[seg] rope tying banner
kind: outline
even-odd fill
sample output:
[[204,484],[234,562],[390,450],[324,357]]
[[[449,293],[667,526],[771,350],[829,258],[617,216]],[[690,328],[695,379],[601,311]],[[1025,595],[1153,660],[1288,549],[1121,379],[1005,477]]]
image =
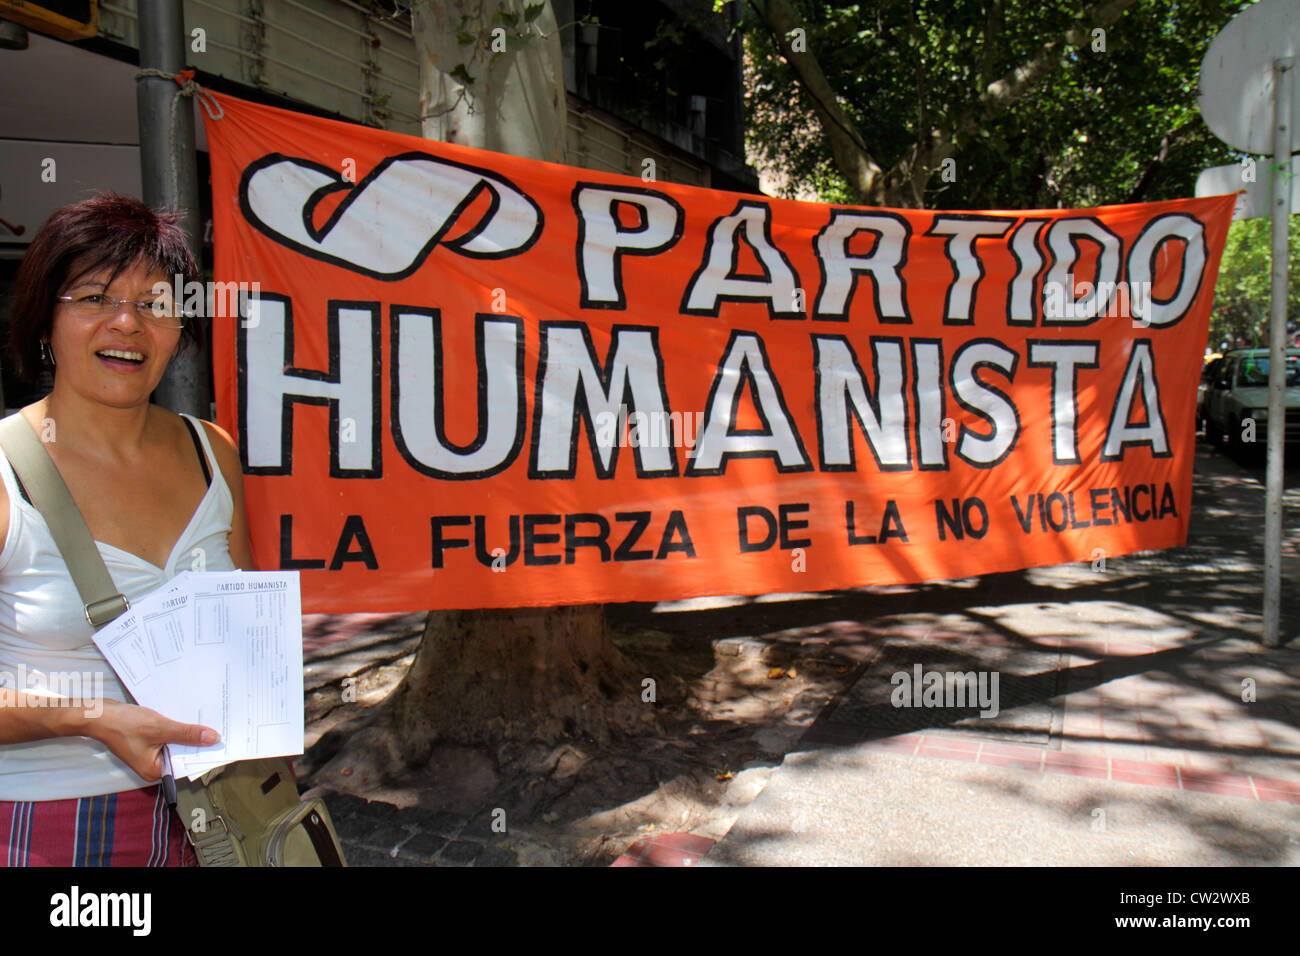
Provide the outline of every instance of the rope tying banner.
[[218,101],[194,80],[195,70],[188,69],[176,74],[152,68],[137,70],[135,79],[154,78],[174,80],[180,88],[178,94],[172,99],[169,116],[169,155],[173,157],[172,170],[172,199],[174,204],[179,207],[180,188],[179,181],[179,166],[174,160],[176,148],[177,109],[183,97],[193,97],[202,105],[207,116],[214,121],[221,119],[224,113]]

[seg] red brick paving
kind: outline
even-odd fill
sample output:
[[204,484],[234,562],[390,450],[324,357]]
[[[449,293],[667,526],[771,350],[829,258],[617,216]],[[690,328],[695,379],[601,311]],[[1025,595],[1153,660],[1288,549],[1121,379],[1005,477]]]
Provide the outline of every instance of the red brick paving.
[[[1261,801],[1300,804],[1300,782],[1244,774],[1196,770],[1154,762],[1045,750],[1039,747],[998,742],[964,741],[932,734],[912,733],[865,742],[864,746],[888,752],[908,752],[918,756],[978,763],[989,766],[1010,767],[1036,772],[1088,777],[1179,790],[1211,793]],[[978,743],[978,750],[972,755],[969,747]]]
[[715,840],[683,832],[673,832],[645,838],[638,841],[613,863],[613,867],[669,867],[692,866],[700,860],[714,844]]

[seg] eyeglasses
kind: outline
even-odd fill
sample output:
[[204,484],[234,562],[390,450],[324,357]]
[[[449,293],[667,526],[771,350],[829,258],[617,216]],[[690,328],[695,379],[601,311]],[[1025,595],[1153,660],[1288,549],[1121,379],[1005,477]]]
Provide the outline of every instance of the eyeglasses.
[[130,305],[136,314],[158,326],[166,328],[182,328],[185,321],[194,317],[195,313],[178,308],[172,298],[165,296],[151,300],[135,301],[128,299],[118,299],[104,293],[93,293],[82,296],[63,295],[55,297],[58,301],[66,302],[74,312],[87,317],[105,317],[117,314],[123,306]]

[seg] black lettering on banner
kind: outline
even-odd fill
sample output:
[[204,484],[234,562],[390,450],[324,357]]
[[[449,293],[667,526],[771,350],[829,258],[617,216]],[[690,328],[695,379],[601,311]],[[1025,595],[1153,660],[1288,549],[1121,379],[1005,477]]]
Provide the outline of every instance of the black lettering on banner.
[[[332,571],[341,569],[346,562],[362,562],[368,570],[378,570],[378,563],[361,515],[347,515],[335,552],[328,568]],[[351,550],[352,541],[357,542],[357,550]]]
[[472,522],[469,515],[453,515],[451,516],[432,516],[430,520],[431,526],[431,536],[432,568],[439,569],[444,568],[444,555],[445,551],[458,548],[468,548],[470,544],[469,538],[447,538],[444,533],[444,529],[462,526],[467,526]]
[[[487,544],[486,525],[487,515],[474,515],[474,527],[475,531],[474,544],[476,558],[481,565],[491,568],[508,567],[516,561],[521,550],[520,519],[518,514],[509,515],[507,523],[509,542],[509,549],[495,547],[489,550]],[[499,550],[502,554],[493,554]]]
[[1118,524],[1118,516],[1122,514],[1125,523],[1131,523],[1131,486],[1124,486],[1122,490],[1118,488],[1111,488],[1111,502],[1113,510],[1117,513],[1116,523]]
[[[593,547],[599,550],[601,563],[609,562],[611,558],[611,550],[608,543],[610,524],[604,516],[597,513],[578,513],[565,515],[565,545],[564,564],[575,564],[577,549],[581,547]],[[599,530],[597,534],[589,535],[581,535],[576,532],[578,523],[595,524]]]
[[1093,524],[1100,526],[1109,526],[1113,521],[1103,513],[1109,508],[1107,489],[1090,489],[1089,498]]
[[623,540],[616,549],[614,556],[614,561],[631,561],[650,560],[654,558],[654,552],[650,550],[634,550],[634,546],[649,525],[652,515],[649,511],[615,513],[615,520],[619,522],[631,522],[632,524]]
[[1176,504],[1171,484],[1166,482],[1163,489],[1159,509],[1159,518],[1164,518],[1167,513],[1177,517]]
[[[737,509],[739,548],[742,553],[762,551],[770,549],[776,542],[778,534],[778,523],[775,515],[763,506],[744,506]],[[765,537],[760,541],[751,540],[749,529],[749,520],[752,516],[758,518],[766,525]]]
[[858,534],[856,526],[856,505],[852,499],[845,501],[845,519],[847,534],[847,541],[850,546],[885,544],[892,538],[897,538],[907,544],[908,538],[896,502],[893,498],[886,501],[878,533],[874,535]]
[[280,514],[280,546],[279,565],[280,569],[291,570],[324,569],[326,565],[325,559],[302,559],[293,557],[293,514]]
[[807,513],[810,509],[810,505],[806,503],[780,504],[778,508],[778,525],[780,533],[780,547],[784,550],[790,550],[794,548],[806,548],[811,546],[813,542],[810,538],[792,539],[789,533],[806,529],[809,525],[808,520],[793,520],[792,515]]
[[561,539],[560,533],[541,533],[537,530],[539,525],[559,525],[563,519],[557,514],[524,514],[523,519],[523,560],[525,566],[544,566],[561,564],[562,554],[550,554],[540,555],[536,553],[536,547],[540,545],[559,544]]
[[1152,517],[1152,513],[1149,507],[1142,506],[1140,503],[1140,493],[1146,493],[1150,496],[1150,488],[1146,485],[1136,485],[1132,491],[1132,510],[1134,517],[1139,522],[1144,522],[1148,520]]
[[679,510],[672,510],[665,526],[659,549],[655,556],[655,560],[663,560],[671,553],[680,552],[691,558],[695,558],[695,551],[683,513]]
[[[988,531],[989,519],[986,505],[978,496],[964,499],[953,498],[951,508],[941,499],[934,500],[938,538],[942,541],[947,540],[947,535],[950,531],[956,540],[963,540],[968,535],[976,539],[982,539]],[[972,520],[972,513],[976,513],[981,517],[978,525]]]
[[1035,502],[1038,496],[1033,494],[1028,497],[1027,506],[1027,510],[1022,510],[1019,502],[1014,494],[1011,494],[1011,500],[1015,510],[1018,522],[1026,534],[1030,533],[1032,528],[1032,521]]
[[1067,496],[1069,522],[1069,526],[1072,530],[1091,527],[1092,521],[1078,521],[1076,517],[1074,501],[1074,491],[1070,490]]
[[[1065,530],[1068,525],[1068,506],[1065,496],[1059,492],[1053,492],[1046,497],[1045,509],[1046,523],[1051,526],[1052,530],[1059,533]],[[1061,505],[1061,518],[1059,524],[1055,519],[1052,506],[1057,503]]]

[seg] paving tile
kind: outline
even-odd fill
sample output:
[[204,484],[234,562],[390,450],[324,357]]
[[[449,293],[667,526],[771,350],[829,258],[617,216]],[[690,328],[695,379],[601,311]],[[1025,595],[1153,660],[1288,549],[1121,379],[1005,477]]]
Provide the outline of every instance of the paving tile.
[[344,844],[344,853],[347,864],[350,868],[363,867],[407,867],[422,865],[414,861],[396,858],[388,854],[364,847],[352,846]]
[[1147,774],[1116,770],[1112,769],[1111,776],[1111,781],[1139,784],[1177,790],[1181,788],[1176,777],[1162,774]]
[[916,748],[919,738],[909,735],[870,740],[865,744],[875,749],[912,754]]
[[1106,770],[1109,765],[1109,760],[1104,756],[1092,754],[1063,751],[1049,751],[1046,754],[1045,764],[1049,766],[1058,765],[1067,765]]
[[944,748],[927,744],[925,744],[916,752],[916,756],[929,757],[970,762],[976,762],[980,755],[975,751],[966,751]]
[[1113,771],[1139,773],[1148,775],[1165,776],[1177,780],[1177,772],[1170,766],[1166,766],[1146,761],[1117,758],[1113,758],[1111,764]]
[[454,837],[464,825],[466,821],[464,817],[442,810],[418,807],[401,810],[400,822],[417,826],[423,831],[431,831],[446,837]]
[[1293,793],[1300,794],[1300,780],[1289,780],[1277,778],[1273,778],[1256,775],[1251,775],[1254,783],[1256,787],[1265,787],[1270,789]]
[[665,835],[650,840],[647,846],[643,847],[639,855],[642,861],[652,866],[665,867],[690,866],[697,862],[702,854],[683,849],[664,838],[673,835]]
[[1027,746],[990,741],[985,741],[982,748],[982,755],[991,755],[1007,757],[1015,757],[1025,759],[1032,759],[1036,762],[1041,759],[1041,749]]
[[1184,769],[1181,775],[1182,789],[1190,791],[1203,792],[1254,799],[1256,795],[1247,778],[1234,774],[1204,774]]
[[398,855],[424,861],[432,860],[447,843],[446,839],[434,833],[428,832],[421,832],[412,837],[401,845]]
[[367,801],[352,794],[334,793],[324,793],[323,798],[332,819],[336,821],[340,818],[363,811],[368,805]]
[[388,851],[400,845],[412,837],[412,832],[405,828],[392,825],[382,825],[358,841],[367,845],[383,850]]
[[478,844],[455,841],[448,844],[441,852],[437,861],[441,865],[457,865],[466,866],[471,862],[485,849]]
[[395,817],[402,811],[396,806],[379,801],[366,801],[364,807],[357,808],[357,812],[377,821],[386,821]]
[[500,847],[489,846],[482,851],[474,861],[475,868],[517,866],[519,862],[515,851]]
[[341,840],[370,843],[367,837],[383,829],[385,825],[379,821],[364,816],[346,816],[339,818],[333,817],[336,832]]
[[1296,805],[1300,805],[1300,794],[1289,791],[1280,790],[1262,787],[1257,784],[1255,790],[1260,801],[1277,802],[1282,802]]
[[987,765],[1013,768],[1031,771],[1041,771],[1042,755],[1030,758],[1008,756],[985,753],[980,755],[978,762],[982,765]]
[[677,832],[661,835],[654,840],[657,844],[671,849],[698,856],[702,856],[708,852],[716,842],[712,839],[685,832]]
[[1109,775],[1109,769],[1071,764],[1046,765],[1043,770],[1047,773],[1106,780]]

